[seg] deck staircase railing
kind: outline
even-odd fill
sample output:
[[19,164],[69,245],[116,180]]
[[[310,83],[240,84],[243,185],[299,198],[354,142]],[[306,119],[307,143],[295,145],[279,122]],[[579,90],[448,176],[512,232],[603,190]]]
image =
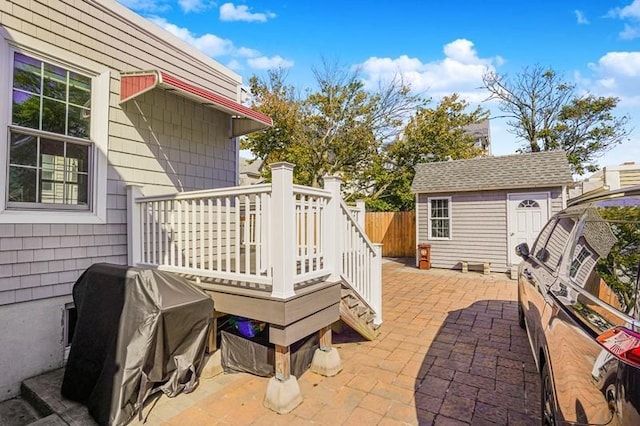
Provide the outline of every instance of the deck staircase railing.
[[274,298],[284,299],[294,296],[297,288],[318,279],[343,280],[376,312],[376,322],[381,322],[381,254],[367,238],[362,227],[341,198],[339,178],[326,177],[324,189],[293,185],[293,165],[286,163],[272,164],[272,183],[259,185],[144,196],[140,187],[128,186],[128,252],[130,265],[153,267],[168,271],[211,278],[268,290]]

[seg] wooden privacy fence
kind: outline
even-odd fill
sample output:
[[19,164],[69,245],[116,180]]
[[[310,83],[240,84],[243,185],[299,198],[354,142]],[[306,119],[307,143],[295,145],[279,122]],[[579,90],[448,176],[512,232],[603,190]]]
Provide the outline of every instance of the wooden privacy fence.
[[375,243],[383,243],[382,251],[383,257],[414,257],[416,252],[416,244],[415,211],[409,211],[405,212],[367,212],[365,218],[365,231],[370,240]]

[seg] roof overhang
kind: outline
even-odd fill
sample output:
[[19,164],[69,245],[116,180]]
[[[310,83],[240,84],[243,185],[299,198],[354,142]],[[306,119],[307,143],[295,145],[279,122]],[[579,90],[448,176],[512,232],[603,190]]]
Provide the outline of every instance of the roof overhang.
[[229,99],[197,86],[185,82],[160,70],[150,70],[146,71],[121,72],[121,87],[120,104],[124,103],[148,91],[158,88],[170,91],[200,104],[225,112],[232,117],[232,137],[240,136],[268,128],[273,125],[272,119],[268,116]]

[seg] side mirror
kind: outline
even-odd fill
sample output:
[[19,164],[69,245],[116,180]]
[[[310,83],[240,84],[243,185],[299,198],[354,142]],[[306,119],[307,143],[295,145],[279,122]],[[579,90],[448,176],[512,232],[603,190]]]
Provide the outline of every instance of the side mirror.
[[518,245],[515,249],[516,254],[524,259],[528,258],[530,254],[530,251],[527,243],[526,242]]

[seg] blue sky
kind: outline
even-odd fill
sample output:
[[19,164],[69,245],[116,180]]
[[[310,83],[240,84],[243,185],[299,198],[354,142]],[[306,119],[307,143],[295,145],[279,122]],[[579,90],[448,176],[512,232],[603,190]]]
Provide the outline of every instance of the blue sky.
[[[480,89],[482,73],[487,69],[511,76],[529,66],[539,65],[553,68],[582,91],[601,96],[615,96],[621,99],[617,112],[631,115],[632,138],[599,160],[601,166],[622,164],[625,160],[640,163],[640,0],[474,0],[446,1],[420,0],[284,1],[256,0],[231,2],[203,0],[118,0],[123,4],[242,75],[245,81],[254,74],[263,76],[268,68],[283,67],[288,69],[288,82],[301,89],[313,86],[312,66],[320,66],[323,57],[347,66],[360,66],[365,83],[373,85],[400,72],[415,91],[435,99],[456,92],[472,103],[482,102],[487,95]],[[507,131],[505,120],[491,120],[493,155],[512,154],[522,143]],[[495,115],[500,114],[495,104],[483,103]]]

